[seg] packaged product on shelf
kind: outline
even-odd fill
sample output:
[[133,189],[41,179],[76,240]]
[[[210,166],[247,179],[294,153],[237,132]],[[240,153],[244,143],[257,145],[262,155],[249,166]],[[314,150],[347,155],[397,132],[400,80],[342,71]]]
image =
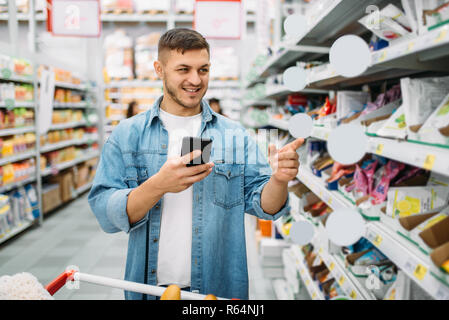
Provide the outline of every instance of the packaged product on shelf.
[[407,135],[407,128],[404,103],[391,115],[391,116],[377,132],[375,132],[378,136],[396,138],[401,139],[405,139]]
[[448,94],[437,108],[430,116],[423,125],[418,132],[418,140],[428,143],[437,144],[448,146],[449,144],[449,96]]
[[15,75],[22,76],[32,76],[33,72],[33,68],[31,62],[25,59],[19,58],[14,58],[12,59],[13,65],[13,71]]
[[446,206],[449,202],[449,188],[441,186],[437,186],[433,187],[409,187],[391,188],[388,192],[386,214],[391,217],[398,218],[424,213]]
[[179,14],[183,13],[184,14],[193,14],[194,10],[194,6],[195,0],[176,0],[175,3],[175,12]]
[[383,300],[409,300],[410,298],[410,283],[411,279],[402,271],[398,270],[396,277],[396,279],[392,286],[389,288],[384,297]]
[[338,91],[337,96],[336,115],[338,120],[345,118],[350,118],[355,115],[361,112],[368,101],[369,97],[369,92],[347,91]]
[[[6,55],[0,54],[0,70],[13,70],[13,62],[11,57]],[[0,11],[1,13],[1,8]],[[1,4],[1,0],[0,2]]]
[[105,37],[104,48],[105,46],[105,73],[108,78],[127,79],[133,79],[133,56],[132,39],[127,35],[123,29],[118,29],[113,33]]
[[27,85],[23,84],[25,85],[16,85],[15,88],[15,98],[16,102],[29,102],[33,101],[33,90],[34,90],[32,85]]
[[449,91],[449,77],[444,77],[440,78],[429,78],[415,79],[405,78],[401,79],[401,88],[403,99],[403,103],[407,127],[408,140],[417,140],[419,130],[425,122],[440,104]]
[[231,80],[237,80],[240,76],[239,61],[238,56],[233,47],[212,47],[211,50],[211,63],[214,67],[210,71],[210,79]]
[[24,190],[23,190],[30,205],[32,214],[35,219],[36,219],[40,216],[39,205],[36,188],[31,184],[27,184],[29,185],[24,186]]
[[157,76],[154,70],[153,63],[157,60],[158,54],[158,42],[161,35],[156,32],[141,36],[136,39],[135,54],[135,65],[136,77],[139,79],[145,79],[156,80]]
[[141,13],[150,11],[162,12],[167,13],[170,9],[170,0],[149,1],[147,0],[134,0],[134,4],[135,8],[136,11]]
[[384,8],[379,11],[374,12],[360,19],[359,22],[380,38],[390,42],[401,38],[404,39],[410,39],[413,35],[411,27],[408,20],[403,12],[393,4],[389,4]]
[[14,102],[15,98],[15,87],[13,83],[0,83],[0,103],[4,104],[8,104],[9,103]]

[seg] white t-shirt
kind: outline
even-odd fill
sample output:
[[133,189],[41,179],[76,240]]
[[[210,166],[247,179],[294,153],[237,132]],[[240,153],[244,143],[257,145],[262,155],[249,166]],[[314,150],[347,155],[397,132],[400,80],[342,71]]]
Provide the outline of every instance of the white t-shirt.
[[[179,193],[168,193],[163,196],[163,202],[160,233],[157,273],[157,284],[162,285],[175,284],[181,287],[190,287],[191,281],[191,259],[192,225],[193,187],[191,187]],[[160,118],[169,136],[168,153],[168,157],[175,157],[181,155],[182,140],[184,136],[190,136],[194,137],[198,136],[202,118],[201,113],[195,116],[187,117],[175,116],[160,109]]]

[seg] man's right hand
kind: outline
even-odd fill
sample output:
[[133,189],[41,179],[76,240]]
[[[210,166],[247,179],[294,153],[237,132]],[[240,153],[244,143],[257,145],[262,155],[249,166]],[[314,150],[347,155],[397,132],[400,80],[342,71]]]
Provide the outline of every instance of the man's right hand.
[[202,155],[200,150],[194,150],[194,151],[181,157],[169,158],[155,176],[158,187],[163,194],[168,193],[178,193],[185,190],[194,184],[204,179],[211,173],[214,163],[212,162],[206,164],[189,167],[185,166],[194,159]]

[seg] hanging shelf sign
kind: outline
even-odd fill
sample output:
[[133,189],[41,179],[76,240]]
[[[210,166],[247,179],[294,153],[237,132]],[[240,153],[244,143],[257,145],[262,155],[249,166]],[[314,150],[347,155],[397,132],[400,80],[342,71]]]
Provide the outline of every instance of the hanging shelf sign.
[[194,29],[200,33],[206,38],[211,39],[240,39],[242,27],[242,4],[240,0],[196,0],[195,4],[194,25]]
[[101,32],[100,9],[100,4],[99,0],[47,0],[47,30],[55,36],[89,37],[99,37]]

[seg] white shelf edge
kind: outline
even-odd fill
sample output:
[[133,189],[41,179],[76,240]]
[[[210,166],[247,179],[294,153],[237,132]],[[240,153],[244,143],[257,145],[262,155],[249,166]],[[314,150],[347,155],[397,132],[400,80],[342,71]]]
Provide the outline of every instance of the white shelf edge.
[[17,155],[9,157],[4,158],[0,158],[0,166],[2,166],[6,164],[16,162],[34,157],[36,156],[36,150],[31,150],[33,151],[26,151]]
[[[80,163],[83,162],[87,161],[91,159],[99,156],[101,154],[97,151],[93,152],[91,152],[88,154],[84,156],[74,160],[63,163],[57,165],[56,168],[58,172],[71,167]],[[41,175],[43,177],[54,174],[53,173],[51,168],[45,168],[47,169],[42,170]]]
[[4,243],[5,242],[18,234],[22,232],[30,227],[34,224],[34,221],[23,221],[22,223],[21,221],[21,226],[17,227],[16,227],[9,232],[5,234],[1,239],[0,237],[0,244]]
[[[449,286],[435,277],[431,273],[439,274],[440,272],[437,267],[433,265],[429,258],[416,248],[410,243],[405,243],[401,237],[393,232],[386,226],[379,222],[370,221],[366,223],[366,232],[365,237],[377,247],[378,241],[370,235],[370,230],[377,230],[377,234],[384,235],[385,239],[391,239],[388,241],[389,247],[384,246],[379,248],[382,252],[402,270],[407,271],[407,263],[410,258],[427,269],[428,273],[426,274],[427,280],[423,281],[417,281],[414,279],[421,288],[434,297],[443,296],[449,299]],[[320,178],[316,177],[305,169],[300,170],[298,177],[307,187],[325,202],[334,210],[351,208],[357,210],[357,208],[336,191],[329,191],[325,187]],[[408,275],[414,275],[408,269]]]
[[14,182],[3,186],[0,186],[0,193],[8,192],[9,191],[19,187],[36,181],[36,177],[35,174],[37,173],[32,173],[34,174],[30,177],[21,181]]
[[33,132],[35,131],[35,127],[33,126],[31,127],[23,127],[19,128],[1,129],[0,132],[0,137],[5,136],[20,134],[24,133]]
[[85,144],[91,141],[96,141],[99,137],[91,139],[93,138],[74,139],[66,141],[63,141],[58,143],[48,144],[41,147],[41,153],[44,153],[52,151],[66,147],[74,145],[78,145]]

